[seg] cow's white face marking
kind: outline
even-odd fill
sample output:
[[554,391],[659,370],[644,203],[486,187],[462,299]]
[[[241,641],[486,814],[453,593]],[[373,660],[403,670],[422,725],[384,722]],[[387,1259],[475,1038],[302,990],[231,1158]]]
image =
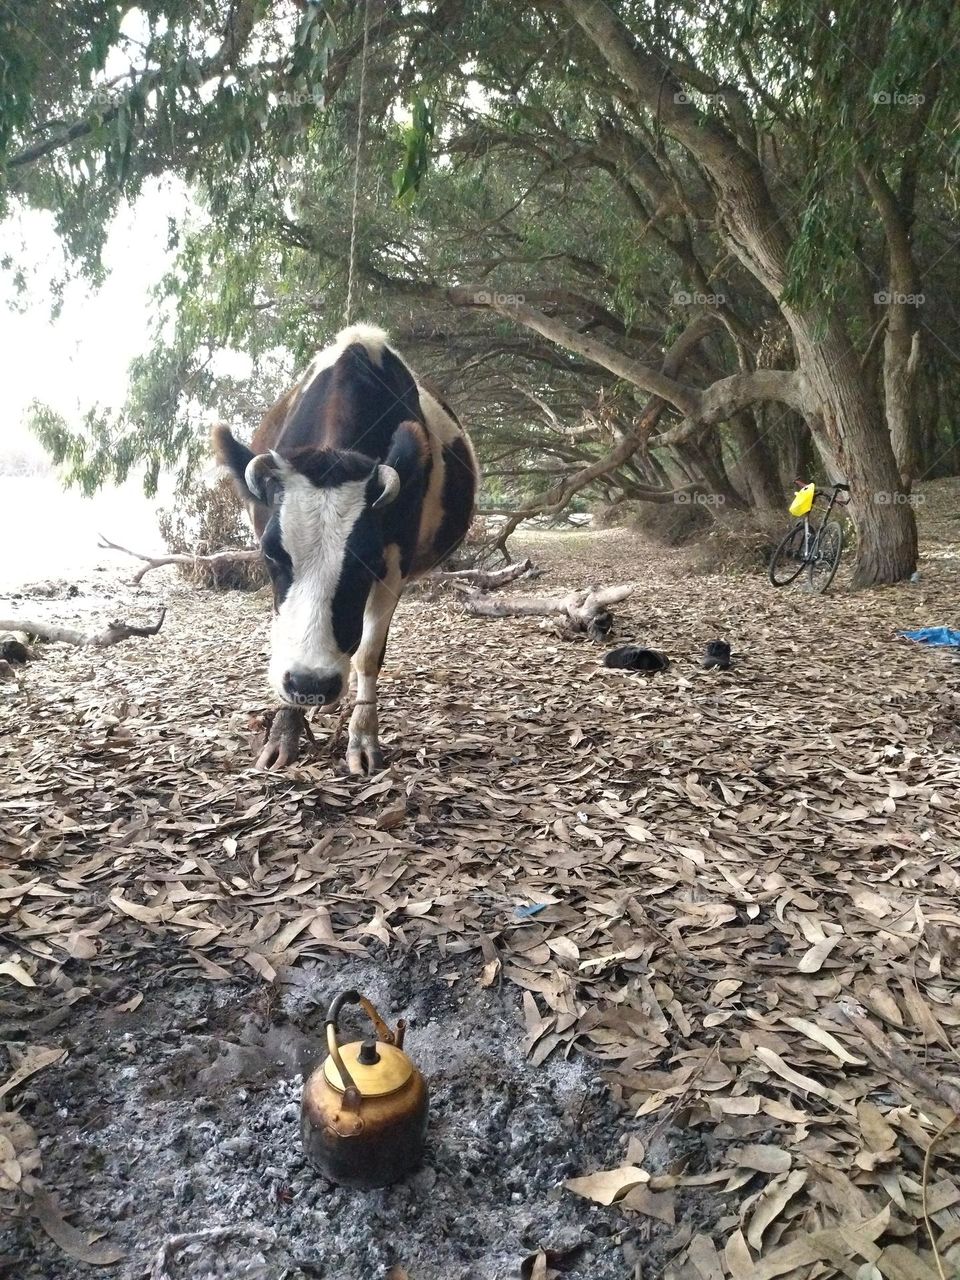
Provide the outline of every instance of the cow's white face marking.
[[[308,673],[322,678],[339,676],[341,690],[346,688],[351,655],[339,645],[334,626],[334,605],[338,584],[345,569],[345,559],[353,554],[346,545],[366,506],[366,478],[327,488],[314,486],[307,478],[294,472],[287,475],[279,518],[283,546],[293,565],[292,582],[274,616],[268,677],[273,690],[284,703],[292,700],[284,681],[290,672]],[[369,576],[361,572],[358,576],[369,588]]]

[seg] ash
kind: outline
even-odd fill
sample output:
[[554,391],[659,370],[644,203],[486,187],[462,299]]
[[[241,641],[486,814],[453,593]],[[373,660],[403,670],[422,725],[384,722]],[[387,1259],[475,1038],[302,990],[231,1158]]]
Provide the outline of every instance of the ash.
[[[281,989],[246,991],[158,974],[144,987],[145,999],[134,1015],[111,1013],[124,987],[79,1018],[68,1063],[22,1098],[24,1116],[42,1136],[42,1181],[73,1224],[125,1248],[126,1259],[100,1274],[128,1279],[296,1280],[315,1277],[346,1280],[504,1280],[520,1276],[523,1261],[540,1248],[553,1250],[564,1277],[621,1280],[633,1275],[631,1233],[619,1211],[599,1208],[563,1189],[564,1179],[622,1162],[629,1125],[588,1063],[556,1060],[532,1067],[521,1050],[524,1031],[517,993],[480,989],[472,977],[438,976],[414,959],[399,968],[350,961],[294,972]],[[328,999],[348,985],[370,996],[388,1022],[408,1018],[406,1049],[428,1079],[431,1101],[427,1152],[421,1169],[394,1187],[365,1193],[339,1188],[319,1175],[302,1155],[299,1127],[302,1080],[325,1056],[323,1020]],[[0,1235],[0,1256],[22,1280],[76,1280],[92,1270],[62,1253],[26,1216]],[[234,1238],[194,1241],[170,1252],[166,1264],[156,1271],[158,1252],[171,1236],[220,1227],[241,1227]],[[367,1034],[362,1013],[350,1008],[343,1017],[344,1040]]]

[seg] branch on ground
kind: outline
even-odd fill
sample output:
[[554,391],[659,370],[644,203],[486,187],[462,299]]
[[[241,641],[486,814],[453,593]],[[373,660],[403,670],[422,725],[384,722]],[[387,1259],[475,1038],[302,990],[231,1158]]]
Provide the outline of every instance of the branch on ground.
[[471,588],[483,592],[497,589],[525,576],[535,576],[539,571],[535,569],[532,561],[527,558],[501,569],[489,571],[477,568],[434,573],[422,580],[426,585],[443,587],[449,585],[459,589]]
[[891,1076],[912,1085],[918,1092],[931,1100],[939,1102],[960,1117],[960,1083],[955,1083],[942,1072],[934,1076],[903,1047],[896,1044],[883,1032],[869,1021],[858,1008],[844,1008],[843,1012],[852,1025],[860,1032],[866,1047],[881,1064],[889,1069]]
[[522,616],[555,617],[560,621],[564,630],[571,634],[588,634],[592,639],[603,640],[613,627],[613,616],[609,608],[627,598],[633,590],[633,585],[625,584],[606,588],[592,587],[560,597],[513,596],[492,600],[476,595],[467,596],[463,602],[465,611],[476,616],[499,618]]
[[163,623],[166,611],[163,607],[155,623],[143,625],[136,625],[117,620],[111,621],[102,632],[86,632],[45,622],[11,619],[0,619],[0,632],[15,632],[24,633],[47,642],[64,643],[76,646],[104,649],[132,637],[144,637],[157,635]]
[[194,567],[230,563],[252,562],[259,559],[261,555],[259,548],[227,549],[208,554],[172,553],[162,556],[150,556],[115,543],[100,534],[98,546],[102,549],[110,549],[119,551],[145,562],[144,568],[140,569],[129,581],[130,585],[139,585],[146,573],[153,569],[170,565]]

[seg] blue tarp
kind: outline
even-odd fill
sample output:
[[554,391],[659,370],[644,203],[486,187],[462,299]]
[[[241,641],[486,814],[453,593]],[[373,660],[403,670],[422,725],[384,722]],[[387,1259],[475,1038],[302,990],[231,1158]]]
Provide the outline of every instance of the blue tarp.
[[908,639],[921,643],[935,646],[960,648],[960,631],[954,630],[944,627],[932,627],[911,631],[900,631],[898,634]]

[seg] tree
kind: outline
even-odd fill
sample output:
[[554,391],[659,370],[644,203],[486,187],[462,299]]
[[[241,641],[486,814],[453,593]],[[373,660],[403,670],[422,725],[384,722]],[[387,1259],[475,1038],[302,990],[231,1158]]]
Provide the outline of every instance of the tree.
[[[458,0],[430,11],[372,2],[357,264],[365,315],[384,315],[419,365],[456,383],[504,502],[550,510],[587,488],[654,502],[702,488],[738,505],[774,506],[809,431],[825,470],[854,486],[859,583],[895,581],[913,571],[917,546],[909,486],[925,474],[956,463],[956,428],[943,408],[957,389],[960,334],[951,288],[956,276],[944,175],[957,172],[948,132],[958,109],[949,59],[959,19],[947,0],[917,6],[837,4],[826,14],[784,1],[717,10],[706,23],[698,4],[593,3],[515,7]],[[79,118],[19,150],[8,164],[18,195],[93,221],[148,173],[175,171],[193,181],[208,214],[205,226],[183,239],[178,267],[161,288],[176,317],[138,368],[129,414],[59,443],[87,458],[134,457],[155,465],[191,451],[190,409],[223,393],[209,359],[223,345],[250,352],[257,380],[271,358],[275,378],[338,328],[344,294],[361,13],[351,5],[281,9],[238,4],[213,11],[147,6],[151,40],[128,86],[175,86],[145,93],[117,165],[120,113],[95,129]],[[60,76],[78,106],[73,63]],[[408,126],[395,123],[404,105],[412,107]]]

